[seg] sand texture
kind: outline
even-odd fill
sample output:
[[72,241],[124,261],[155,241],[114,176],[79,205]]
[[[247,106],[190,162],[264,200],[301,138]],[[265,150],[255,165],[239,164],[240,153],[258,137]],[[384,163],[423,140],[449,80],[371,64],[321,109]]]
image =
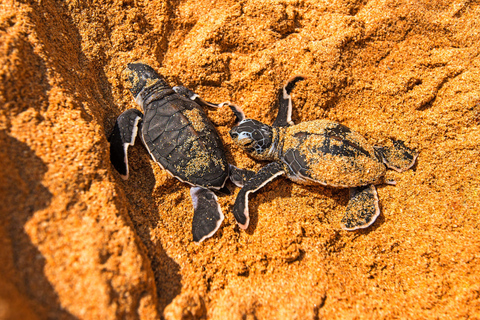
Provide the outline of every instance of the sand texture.
[[[480,3],[472,0],[229,0],[20,1],[1,0],[0,13],[0,319],[442,319],[480,319]],[[238,228],[231,211],[238,189],[229,184],[231,196],[217,196],[226,218],[216,235],[199,245],[192,242],[191,226],[193,214],[189,188],[156,165],[140,142],[129,149],[130,178],[125,182],[110,164],[108,138],[117,116],[128,108],[137,108],[121,76],[127,63],[140,60],[150,64],[173,85],[183,84],[213,102],[231,101],[241,106],[248,117],[270,124],[276,118],[276,90],[290,77],[301,73],[307,77],[293,90],[293,122],[322,119],[340,122],[363,135],[373,145],[387,144],[390,138],[400,139],[420,153],[415,167],[403,173],[387,170],[386,178],[398,183],[377,187],[382,214],[369,229],[350,232],[341,229],[341,221],[350,195],[347,189],[299,185],[280,177],[250,197],[250,227],[245,231]],[[252,159],[234,145],[228,133],[235,121],[231,109],[205,110],[221,136],[229,163],[256,171],[267,163]]]

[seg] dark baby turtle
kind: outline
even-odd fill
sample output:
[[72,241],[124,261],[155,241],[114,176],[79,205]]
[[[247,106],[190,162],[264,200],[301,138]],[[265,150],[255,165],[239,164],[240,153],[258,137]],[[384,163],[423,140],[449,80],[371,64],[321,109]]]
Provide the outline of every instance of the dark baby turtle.
[[191,185],[191,194],[194,210],[192,229],[193,238],[195,242],[200,242],[214,234],[222,223],[224,216],[218,203],[216,195],[211,190],[229,193],[225,186],[226,180],[229,176],[229,170],[238,180],[248,176],[247,172],[228,165],[222,143],[215,129],[200,106],[220,107],[223,103],[218,105],[204,101],[190,90],[184,87],[177,87],[171,88],[162,77],[149,66],[142,63],[130,63],[125,71],[131,88],[130,90],[136,102],[142,108],[143,113],[136,109],[130,109],[124,112],[118,117],[112,133],[109,138],[110,144],[110,159],[115,168],[125,180],[129,173],[127,152],[128,146],[133,145],[137,134],[139,134],[146,148],[155,162],[177,179]]
[[249,225],[248,194],[258,190],[276,177],[285,175],[294,182],[305,184],[315,184],[343,188],[350,188],[350,197],[342,223],[345,230],[353,230],[370,226],[380,213],[375,185],[385,183],[384,178],[386,167],[402,172],[412,167],[417,156],[414,152],[406,147],[402,141],[394,141],[392,147],[375,147],[369,144],[364,137],[344,125],[326,120],[315,120],[294,125],[291,119],[292,103],[290,94],[296,83],[305,78],[298,76],[288,81],[278,94],[278,116],[271,127],[255,120],[239,118],[239,124],[231,129],[230,134],[233,140],[244,150],[257,159],[274,161],[264,167],[245,184],[238,194],[233,209],[234,215],[240,227],[245,230]]

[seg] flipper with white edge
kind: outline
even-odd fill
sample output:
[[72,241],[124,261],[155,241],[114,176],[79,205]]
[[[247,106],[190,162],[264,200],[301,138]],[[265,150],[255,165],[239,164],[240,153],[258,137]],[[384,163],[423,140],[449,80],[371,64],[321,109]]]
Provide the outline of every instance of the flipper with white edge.
[[255,172],[247,169],[241,169],[236,167],[236,166],[229,164],[229,177],[232,182],[233,183],[238,187],[243,187],[247,181],[255,175]]
[[249,193],[255,192],[264,186],[275,178],[281,175],[285,174],[285,172],[282,164],[277,162],[272,162],[259,170],[259,172],[249,179],[244,186],[239,192],[235,201],[233,208],[233,213],[236,220],[239,225],[241,229],[247,229],[249,224],[249,220],[248,197]]
[[110,159],[115,169],[119,172],[123,179],[128,179],[129,172],[127,151],[129,146],[133,146],[143,117],[143,115],[138,109],[128,109],[117,118],[114,128],[108,140],[110,143]]
[[192,230],[193,240],[198,243],[199,243],[215,234],[224,219],[224,216],[218,203],[216,195],[210,190],[200,187],[192,187],[190,190],[192,200],[194,208],[194,213],[192,225]]
[[236,118],[235,123],[237,123],[246,118],[241,108],[229,102],[224,102],[217,104],[207,101],[202,98],[197,94],[191,90],[183,86],[176,86],[172,88],[176,93],[185,97],[195,102],[199,105],[203,107],[219,108],[227,105],[233,112]]
[[292,109],[292,104],[291,93],[295,86],[297,82],[304,80],[306,78],[303,76],[295,76],[290,79],[287,82],[278,92],[278,102],[277,100],[278,108],[278,113],[276,118],[272,126],[275,127],[282,127],[289,126],[294,124],[291,119]]
[[345,230],[352,231],[357,229],[366,228],[375,222],[380,213],[379,202],[376,189],[374,185],[370,185],[362,187],[350,188],[350,200],[348,203],[344,217],[342,220],[343,228]]
[[183,86],[176,86],[172,88],[176,93],[185,97],[195,102],[199,105],[203,107],[204,106],[215,108],[222,107],[225,103],[216,104],[211,102],[209,102],[203,99],[197,94],[191,90]]
[[411,168],[415,163],[418,153],[411,149],[406,146],[403,141],[399,140],[393,140],[393,146],[389,147],[374,147],[380,153],[383,163],[389,168],[399,172],[403,172]]

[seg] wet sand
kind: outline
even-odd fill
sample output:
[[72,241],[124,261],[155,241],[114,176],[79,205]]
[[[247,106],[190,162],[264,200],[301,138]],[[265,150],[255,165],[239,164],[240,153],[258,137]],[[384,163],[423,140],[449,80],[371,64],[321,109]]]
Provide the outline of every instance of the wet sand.
[[[0,9],[0,319],[480,319],[480,45],[480,5],[474,1],[363,0],[313,1],[102,1],[90,6],[79,1],[22,3],[4,0]],[[121,77],[126,63],[140,60],[151,64],[173,85],[183,84],[211,102],[231,101],[241,106],[247,116],[271,124],[276,115],[275,100],[277,89],[289,78],[300,73],[308,78],[293,90],[293,122],[324,119],[340,122],[363,135],[372,144],[382,144],[395,137],[420,153],[413,169],[403,173],[388,170],[387,177],[398,184],[378,186],[381,215],[369,229],[350,232],[341,229],[341,220],[348,201],[348,190],[295,184],[281,177],[250,197],[250,226],[245,232],[237,226],[231,211],[238,188],[229,196],[218,196],[226,220],[216,234],[198,246],[191,240],[192,205],[188,186],[171,177],[152,161],[139,139],[129,150],[130,178],[125,182],[110,164],[107,138],[119,113],[136,106]],[[234,114],[227,108],[206,111],[222,138],[229,163],[256,171],[267,163],[252,159],[235,146],[227,133],[234,123]]]

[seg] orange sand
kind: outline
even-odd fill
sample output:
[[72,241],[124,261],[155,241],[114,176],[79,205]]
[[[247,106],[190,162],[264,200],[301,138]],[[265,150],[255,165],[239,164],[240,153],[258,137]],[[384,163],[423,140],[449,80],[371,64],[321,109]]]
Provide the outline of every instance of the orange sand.
[[[480,319],[480,25],[478,0],[361,0],[121,1],[24,1],[2,0],[0,8],[0,319]],[[420,153],[416,167],[404,173],[388,171],[387,178],[396,180],[398,185],[378,187],[382,215],[368,230],[349,232],[340,229],[349,190],[295,184],[281,177],[250,198],[251,227],[245,232],[238,229],[231,212],[235,195],[218,197],[226,218],[217,235],[198,246],[191,241],[192,208],[188,188],[155,165],[140,142],[130,150],[131,178],[124,182],[109,162],[107,137],[119,113],[135,105],[120,75],[126,64],[139,59],[149,63],[162,73],[171,84],[184,84],[211,101],[232,101],[242,106],[247,116],[270,124],[275,119],[275,90],[296,73],[309,77],[295,88],[293,118],[295,122],[317,119],[337,120],[364,135],[371,144],[383,144],[390,137],[401,139]],[[250,158],[233,144],[227,133],[235,118],[228,108],[207,111],[222,137],[230,163],[257,170],[265,164]]]

